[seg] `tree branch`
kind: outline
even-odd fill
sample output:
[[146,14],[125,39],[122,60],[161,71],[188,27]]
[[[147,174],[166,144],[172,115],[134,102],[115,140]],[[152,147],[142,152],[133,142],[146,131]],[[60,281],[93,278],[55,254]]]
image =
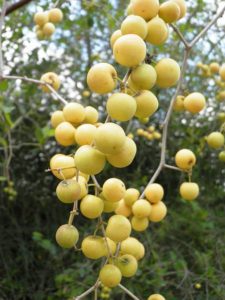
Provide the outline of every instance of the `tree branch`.
[[2,32],[4,24],[4,18],[5,18],[7,2],[4,0],[3,0],[2,11],[1,10],[0,23],[0,80],[3,74],[4,63],[3,62],[2,45]]
[[23,0],[19,1],[13,4],[8,7],[7,6],[6,13],[5,15],[8,15],[18,9],[30,3],[33,0]]

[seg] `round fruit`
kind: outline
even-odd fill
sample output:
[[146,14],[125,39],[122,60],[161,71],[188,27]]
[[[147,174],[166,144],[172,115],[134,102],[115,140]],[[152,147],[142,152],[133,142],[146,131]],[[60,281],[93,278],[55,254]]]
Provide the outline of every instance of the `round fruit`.
[[182,169],[191,169],[195,164],[196,163],[196,159],[195,155],[191,150],[187,149],[180,149],[176,154],[175,158],[175,162],[178,167]]
[[159,12],[159,17],[163,19],[166,23],[172,23],[178,20],[180,16],[180,8],[177,3],[176,3],[172,1],[166,1],[160,5]]
[[91,195],[86,195],[82,200],[80,206],[81,213],[86,217],[90,219],[94,219],[98,217],[102,214],[104,206],[103,200],[101,198]]
[[75,246],[79,238],[79,233],[76,227],[72,225],[67,224],[63,224],[65,225],[61,225],[57,230],[56,235],[56,240],[59,245],[63,248],[67,248],[67,249],[71,248]]
[[134,215],[135,216],[139,218],[149,217],[148,216],[150,215],[151,209],[151,205],[147,200],[143,199],[140,199],[134,203],[132,207],[132,211]]
[[75,176],[76,172],[75,165],[73,157],[68,156],[61,154],[57,154],[53,156],[50,161],[50,168],[53,174],[58,178],[62,180],[67,179],[69,179]]
[[137,271],[138,266],[137,259],[133,256],[129,254],[125,254],[117,258],[116,263],[116,265],[120,270],[123,277],[129,277],[127,278],[134,276]]
[[133,188],[128,188],[130,189],[127,189],[125,193],[124,198],[123,198],[126,205],[130,207],[137,201],[140,195],[140,193],[137,189]]
[[167,208],[165,204],[161,201],[157,202],[159,203],[153,204],[152,203],[152,208],[149,216],[149,220],[153,222],[159,222],[164,219],[167,213]]
[[158,202],[161,201],[164,195],[164,191],[163,187],[159,184],[157,183],[153,183],[148,185],[145,190],[145,195],[148,200],[153,204]]
[[147,64],[143,64],[139,66],[132,70],[130,77],[132,82],[133,82],[138,89],[143,90],[148,90],[152,88],[155,84],[156,83],[157,75],[155,69],[151,65]]
[[122,35],[131,34],[135,34],[139,36],[144,40],[147,34],[147,26],[146,22],[142,17],[133,15],[129,15],[122,23],[121,25],[121,29]]
[[118,215],[122,215],[126,217],[129,217],[130,216],[132,212],[130,207],[125,204],[124,199],[121,199],[118,204],[117,208],[115,209],[115,213]]
[[95,124],[98,120],[98,112],[95,108],[91,106],[88,106],[84,108],[85,112],[85,116],[83,122],[84,123]]
[[132,138],[127,137],[126,138],[124,145],[119,153],[115,154],[106,155],[106,157],[109,163],[113,166],[118,168],[122,168],[126,167],[131,164],[135,157],[137,149],[135,142],[131,139]]
[[225,141],[224,136],[222,133],[218,132],[212,132],[212,133],[208,135],[207,140],[207,144],[208,142],[209,147],[216,149],[217,149],[221,148],[224,144]]
[[214,62],[210,63],[209,67],[211,72],[214,73],[218,73],[220,68],[220,65],[218,63]]
[[132,15],[133,13],[133,7],[132,3],[130,3],[127,8],[126,11],[126,15]]
[[117,30],[111,35],[110,42],[111,48],[113,48],[114,44],[118,38],[122,36],[122,34],[121,30]]
[[128,237],[127,239],[121,242],[121,253],[125,254],[129,254],[133,256],[138,260],[139,260],[144,257],[145,251],[145,249],[142,243],[137,240],[136,238],[132,237]]
[[130,236],[131,230],[131,225],[128,219],[125,217],[121,215],[113,215],[108,221],[108,223],[106,229],[106,236],[110,238],[112,240],[116,242],[120,242],[126,239]]
[[139,218],[135,216],[133,216],[131,220],[132,229],[134,229],[136,231],[141,232],[146,230],[149,224],[149,221],[147,217],[141,218]]
[[119,202],[113,202],[107,201],[103,199],[104,203],[104,207],[103,211],[106,213],[110,213],[115,211],[118,206]]
[[151,19],[157,15],[159,10],[159,1],[157,0],[136,0],[132,1],[132,13],[135,15],[141,16],[143,18],[147,21]]
[[67,179],[69,180],[64,180],[59,183],[56,189],[56,194],[59,200],[64,203],[72,203],[77,200],[79,199],[81,193],[81,189],[79,184],[76,180],[72,179]]
[[117,73],[113,66],[107,63],[99,63],[93,66],[92,66],[87,75],[87,83],[91,91],[95,92],[99,94],[103,94],[111,92],[115,89],[117,81]]
[[103,266],[100,272],[99,277],[101,282],[104,286],[112,288],[113,287],[117,286],[120,282],[122,278],[122,275],[119,269],[119,268],[114,265],[110,264],[107,264]]
[[158,294],[153,294],[149,296],[147,300],[166,300],[162,295]]
[[87,258],[94,259],[98,259],[104,256],[105,252],[105,246],[102,237],[98,236],[88,236],[82,240],[81,249],[83,253]]
[[52,8],[54,9],[49,10],[48,14],[49,20],[50,22],[57,23],[61,22],[63,18],[63,14],[61,10],[62,9],[56,8]]
[[63,113],[61,110],[58,110],[54,112],[51,116],[51,124],[53,128],[55,128],[61,123],[65,121]]
[[190,94],[186,97],[185,98],[183,104],[184,102],[184,108],[188,111],[192,113],[197,113],[201,111],[205,106],[205,97],[200,93],[195,92]]
[[174,86],[178,81],[180,77],[180,68],[178,64],[175,60],[168,58],[163,58],[165,59],[161,59],[156,65],[155,68],[157,75],[157,80],[156,84],[161,88],[166,88]]
[[126,139],[126,136],[124,130],[118,125],[117,124],[108,122],[108,123],[103,124],[98,127],[95,134],[95,139],[94,139],[96,147],[102,152],[106,154],[116,154],[120,152],[121,151]]
[[89,145],[93,144],[95,132],[96,132],[96,127],[94,125],[90,124],[82,124],[76,129],[75,138],[76,141],[78,145]]
[[57,142],[61,145],[65,146],[69,146],[75,144],[75,131],[76,131],[74,127],[71,123],[64,121],[57,126],[55,130],[55,138]]
[[117,39],[113,47],[113,53],[116,61],[123,66],[129,67],[133,67],[138,65],[145,59],[146,55],[146,46],[144,42],[138,35],[134,34],[127,34]]
[[136,96],[137,109],[135,115],[136,116],[139,118],[144,118],[149,117],[155,113],[158,108],[158,101],[155,95],[150,91],[144,90],[143,92],[142,90],[138,96]]
[[111,118],[116,120],[117,121],[127,121],[131,119],[134,115],[136,111],[137,105],[135,99],[131,96],[128,95],[124,93],[116,93],[114,94],[108,98],[106,108],[107,112]]
[[107,201],[114,202],[120,201],[124,196],[126,191],[126,189],[124,183],[120,179],[114,178],[110,178],[104,182],[102,189],[102,193],[104,197]]
[[49,18],[48,19],[48,14],[45,12],[39,12],[34,15],[34,20],[35,24],[40,25],[38,26],[43,26],[44,24],[48,22]]
[[225,151],[221,151],[219,154],[219,156],[218,156],[220,161],[225,162]]
[[72,102],[65,105],[63,111],[64,117],[66,121],[77,124],[77,123],[81,123],[84,120],[85,116],[85,111],[84,107],[80,104],[75,102]]
[[185,109],[184,106],[184,101],[185,97],[181,95],[178,95],[174,103],[173,109],[178,112],[183,111]]
[[[57,74],[53,72],[50,72],[43,74],[40,80],[48,84],[53,87],[53,89],[57,91],[59,88],[61,83],[59,78]],[[42,85],[41,87],[43,91],[47,93],[51,93],[51,91],[48,86]]]
[[103,154],[99,151],[88,145],[84,145],[79,148],[76,152],[74,158],[76,167],[82,172],[89,175],[95,175],[101,172],[104,168],[106,161],[104,154]]
[[48,37],[52,35],[55,31],[55,27],[54,24],[53,24],[49,22],[48,22],[43,26],[42,30],[44,35]]
[[[78,200],[79,200],[85,197],[88,193],[88,187],[86,179],[84,177],[79,175],[78,177],[78,181],[81,191],[80,196]],[[73,178],[73,179],[77,179],[75,178],[77,177]],[[80,171],[79,173],[81,173]]]
[[180,10],[180,14],[179,19],[183,18],[186,14],[187,9],[186,5],[185,0],[172,0],[170,1],[174,2],[179,6]]
[[219,74],[222,80],[225,81],[225,64],[224,64],[220,67],[219,72]]
[[186,200],[193,200],[197,198],[199,194],[199,188],[198,184],[191,182],[185,182],[181,184],[180,189],[180,193],[181,197],[185,199]]
[[148,32],[146,37],[145,40],[150,43],[157,46],[157,45],[161,45],[167,40],[169,32],[168,29],[167,24],[161,18],[157,17],[155,17],[147,23],[147,28]]
[[114,254],[115,254],[117,246],[116,243],[107,237],[105,238],[106,237],[102,237],[103,242],[104,246],[104,256],[110,256]]

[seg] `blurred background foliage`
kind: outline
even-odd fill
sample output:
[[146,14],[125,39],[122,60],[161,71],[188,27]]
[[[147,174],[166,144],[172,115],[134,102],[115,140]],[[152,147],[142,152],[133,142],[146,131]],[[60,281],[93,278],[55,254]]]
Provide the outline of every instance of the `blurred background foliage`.
[[[50,158],[56,153],[70,153],[73,149],[64,149],[56,144],[49,121],[51,112],[62,107],[60,103],[50,95],[43,94],[37,86],[16,80],[8,82],[4,81],[0,82],[0,166],[1,170],[0,185],[0,207],[1,211],[0,232],[0,300],[20,300],[24,299],[41,300],[71,299],[92,285],[99,269],[99,262],[92,262],[86,259],[78,252],[62,250],[56,245],[54,235],[58,226],[66,222],[71,206],[60,204],[55,195],[57,180],[50,174],[45,172],[48,166]],[[224,103],[216,101],[216,95],[220,88],[211,77],[202,77],[195,65],[201,60],[205,65],[215,60],[220,64],[224,62],[225,48],[225,28],[223,24],[217,24],[205,36],[194,49],[191,56],[183,90],[184,94],[193,91],[203,92],[207,99],[207,110],[196,116],[185,113],[174,113],[169,130],[167,158],[170,164],[174,163],[174,155],[179,148],[184,147],[192,149],[198,155],[198,163],[194,170],[193,179],[201,186],[201,194],[196,202],[191,203],[181,200],[178,191],[179,185],[185,176],[170,170],[164,170],[158,180],[165,188],[165,202],[168,207],[168,215],[164,221],[158,224],[152,224],[144,234],[135,234],[146,246],[146,256],[140,263],[140,267],[136,276],[130,280],[125,280],[124,284],[141,299],[145,299],[152,293],[160,292],[169,300],[224,300],[225,282],[225,239],[224,232],[225,220],[224,163],[218,161],[218,151],[212,151],[206,146],[204,137],[213,130],[219,129],[220,123],[217,118],[217,112],[225,112]],[[48,0],[33,1],[22,9],[16,10],[6,18],[3,39],[3,49],[6,74],[25,76],[39,79],[44,72],[53,71],[59,74],[62,81],[60,94],[69,101],[79,101],[85,105],[90,104],[99,109],[103,119],[106,97],[94,95],[86,96],[83,92],[88,90],[85,79],[87,71],[93,63],[105,61],[114,64],[121,78],[127,72],[113,62],[112,52],[109,45],[109,39],[112,32],[120,27],[128,1],[118,0],[110,1],[102,0],[58,1],[64,13],[64,21],[57,26],[56,32],[50,40],[40,41],[35,38],[33,15],[36,11],[47,10],[53,3]],[[136,134],[137,129],[154,125],[160,133],[160,126],[167,110],[173,89],[163,90],[153,89],[160,101],[160,108],[146,125],[136,120],[131,124],[129,132],[133,133],[138,147],[137,157],[130,167],[120,170],[107,167],[103,174],[97,176],[100,183],[110,176],[115,176],[124,180],[127,186],[142,189],[157,166],[160,154],[160,140],[151,141]],[[220,1],[212,0],[187,0],[188,12],[186,18],[178,23],[179,28],[189,41],[212,19],[218,9]],[[149,53],[154,54],[155,61],[164,56],[169,56],[182,63],[183,46],[171,29],[170,39],[162,46],[153,48],[149,46]],[[88,220],[81,216],[75,221],[82,237],[92,233],[96,222]],[[128,299],[118,288],[111,293],[111,299]],[[92,299],[91,295],[86,299]]]

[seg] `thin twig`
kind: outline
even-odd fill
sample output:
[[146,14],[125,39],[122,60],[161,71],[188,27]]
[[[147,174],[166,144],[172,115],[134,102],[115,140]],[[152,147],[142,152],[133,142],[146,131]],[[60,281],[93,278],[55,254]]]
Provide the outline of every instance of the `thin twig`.
[[94,291],[98,288],[100,284],[100,280],[98,279],[94,285],[82,294],[78,296],[73,298],[73,300],[79,300],[85,297]]
[[139,298],[134,295],[131,291],[126,288],[121,284],[117,285],[128,295],[133,299],[136,300],[141,300]]
[[7,1],[3,0],[2,11],[1,10],[0,25],[0,80],[3,74],[3,70],[4,66],[2,50],[2,34],[4,23],[5,16],[7,4]]
[[101,190],[101,187],[96,178],[94,175],[91,175],[91,177],[96,187],[100,190]]
[[181,172],[183,172],[185,171],[177,167],[170,165],[166,164],[165,163],[163,167],[166,168]]
[[186,48],[190,48],[190,44],[189,46],[188,40],[187,42],[185,38],[179,29],[174,24],[170,24],[170,25],[177,34],[180,39],[183,43]]
[[61,95],[59,95],[51,85],[43,81],[31,78],[19,76],[15,76],[6,75],[2,76],[3,79],[14,80],[20,79],[21,80],[27,82],[33,83],[39,85],[43,85],[49,88],[49,89],[52,93],[52,94],[56,96],[58,100],[60,100],[64,105],[68,103]]

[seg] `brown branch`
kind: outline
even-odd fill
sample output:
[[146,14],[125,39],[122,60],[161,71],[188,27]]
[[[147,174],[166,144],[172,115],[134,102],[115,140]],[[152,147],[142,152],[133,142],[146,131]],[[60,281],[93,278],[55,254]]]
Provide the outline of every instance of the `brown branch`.
[[18,9],[30,3],[33,0],[23,0],[19,1],[13,4],[8,7],[7,6],[6,13],[5,15],[8,15]]

